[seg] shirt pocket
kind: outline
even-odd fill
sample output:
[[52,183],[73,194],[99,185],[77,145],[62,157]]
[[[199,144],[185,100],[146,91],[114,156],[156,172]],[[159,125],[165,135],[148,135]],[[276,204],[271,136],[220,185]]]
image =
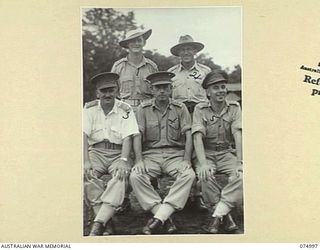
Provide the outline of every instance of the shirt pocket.
[[171,79],[173,80],[173,98],[179,97],[183,96],[181,97],[186,97],[187,93],[186,95],[187,91],[186,88],[184,83],[185,83],[182,79],[176,78]]
[[231,129],[232,119],[229,115],[224,115],[222,119],[223,119],[223,126],[226,132],[227,132],[231,133]]
[[147,94],[151,95],[151,90],[149,85],[147,81],[142,77],[137,76],[135,77],[136,85],[137,86],[138,86],[137,92],[143,94]]
[[168,128],[169,132],[168,130],[169,139],[175,140],[175,141],[179,140],[180,136],[180,132],[181,130],[179,120],[180,119],[177,118],[173,119],[168,119]]
[[160,139],[160,135],[159,122],[156,120],[149,120],[148,122],[147,120],[146,133],[146,141],[159,141]]
[[127,76],[120,78],[120,92],[122,97],[125,94],[131,94],[134,86],[133,87],[134,83],[133,78],[128,76]]
[[91,135],[92,139],[96,141],[100,141],[104,139],[104,128],[102,124],[94,124]]
[[222,118],[218,118],[213,116],[207,120],[206,133],[206,137],[211,138],[218,138],[218,132],[220,124],[220,119]]

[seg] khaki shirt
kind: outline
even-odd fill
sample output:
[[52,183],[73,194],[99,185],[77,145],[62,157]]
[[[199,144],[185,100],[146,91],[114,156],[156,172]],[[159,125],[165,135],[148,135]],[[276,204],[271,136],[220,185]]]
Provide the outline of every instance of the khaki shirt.
[[207,101],[206,92],[202,87],[202,83],[205,77],[211,70],[210,68],[204,65],[195,62],[194,66],[190,70],[186,69],[180,64],[174,66],[168,70],[176,75],[173,79],[173,96],[172,94],[173,99],[183,102],[189,101],[190,102],[195,102],[197,103]]
[[118,144],[122,144],[124,138],[131,135],[139,133],[138,127],[135,116],[130,106],[122,101],[116,100],[113,108],[106,116],[104,113],[99,100],[90,103],[84,107],[83,114],[83,132],[88,136],[88,140],[89,146],[104,140],[108,140],[112,143]]
[[137,114],[137,118],[139,129],[143,137],[143,146],[148,149],[153,148],[174,147],[181,148],[185,148],[185,132],[191,129],[191,118],[189,113],[185,105],[174,100],[170,99],[169,104],[165,113],[161,113],[160,109],[156,106],[155,99],[153,99],[143,103],[138,107]]
[[111,72],[119,74],[120,78],[119,77],[120,89],[120,99],[140,99],[138,100],[151,99],[152,95],[149,84],[145,81],[147,76],[158,71],[157,65],[154,62],[147,58],[143,57],[141,64],[137,66],[128,61],[127,56],[115,62],[111,70]]
[[196,104],[193,115],[192,134],[200,131],[203,135],[203,139],[205,148],[211,144],[220,143],[228,143],[230,144],[233,140],[233,134],[238,131],[242,129],[241,120],[241,109],[239,103],[232,101],[226,102],[226,104],[224,108],[220,114],[217,114],[213,109],[210,102]]

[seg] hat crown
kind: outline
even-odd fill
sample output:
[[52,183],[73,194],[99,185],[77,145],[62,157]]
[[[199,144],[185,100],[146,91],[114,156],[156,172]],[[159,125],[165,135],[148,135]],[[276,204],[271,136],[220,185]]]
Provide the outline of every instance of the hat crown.
[[185,36],[180,36],[179,40],[179,44],[187,43],[194,42],[193,38],[189,35],[183,35]]
[[172,79],[175,75],[174,73],[165,71],[162,71],[158,72],[151,74],[145,78],[149,81],[149,83],[152,85],[156,85],[161,83],[162,84],[170,84],[172,83]]
[[114,86],[118,86],[118,83],[119,75],[115,73],[109,72],[104,72],[99,74],[98,74],[91,78],[91,83],[97,87],[106,86],[112,87]]
[[226,83],[228,82],[227,76],[226,76],[221,72],[217,72],[211,71],[213,72],[208,73],[204,80],[202,84],[204,89],[208,88],[209,85],[212,85],[223,82]]
[[125,40],[126,39],[130,39],[130,38],[135,36],[139,34],[143,35],[142,34],[146,31],[139,29],[133,29],[135,30],[131,30],[127,32]]

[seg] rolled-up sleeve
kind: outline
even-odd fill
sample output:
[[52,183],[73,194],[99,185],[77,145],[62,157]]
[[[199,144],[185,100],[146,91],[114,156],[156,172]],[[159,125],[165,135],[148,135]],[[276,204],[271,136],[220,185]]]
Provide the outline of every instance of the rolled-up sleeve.
[[181,120],[181,133],[183,134],[187,133],[185,132],[191,129],[191,117],[187,108],[185,105],[185,104],[182,103],[183,107],[182,105],[182,110],[180,118]]
[[90,111],[88,109],[84,108],[83,111],[83,132],[88,136],[92,135],[91,134],[92,128],[92,117],[90,115]]
[[132,109],[131,109],[130,113],[127,113],[128,118],[126,119],[122,119],[121,129],[122,139],[123,139],[131,135],[134,135],[139,133],[138,125],[136,119],[136,118]]
[[231,125],[231,131],[233,135],[236,131],[242,130],[242,114],[241,109],[238,105],[235,109],[234,114],[233,112],[233,117]]
[[192,130],[192,134],[193,134],[197,132],[201,132],[205,137],[206,133],[205,124],[204,118],[204,115],[202,111],[199,107],[200,106],[196,105],[193,114]]

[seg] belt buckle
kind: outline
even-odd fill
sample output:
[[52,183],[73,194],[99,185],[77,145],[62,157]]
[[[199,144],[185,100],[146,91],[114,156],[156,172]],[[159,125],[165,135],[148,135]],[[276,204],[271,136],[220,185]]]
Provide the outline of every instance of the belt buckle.
[[108,140],[104,140],[103,143],[104,141],[104,147],[105,149],[109,149],[108,146],[108,142],[109,144]]
[[223,149],[223,143],[216,143],[216,151],[222,151]]

